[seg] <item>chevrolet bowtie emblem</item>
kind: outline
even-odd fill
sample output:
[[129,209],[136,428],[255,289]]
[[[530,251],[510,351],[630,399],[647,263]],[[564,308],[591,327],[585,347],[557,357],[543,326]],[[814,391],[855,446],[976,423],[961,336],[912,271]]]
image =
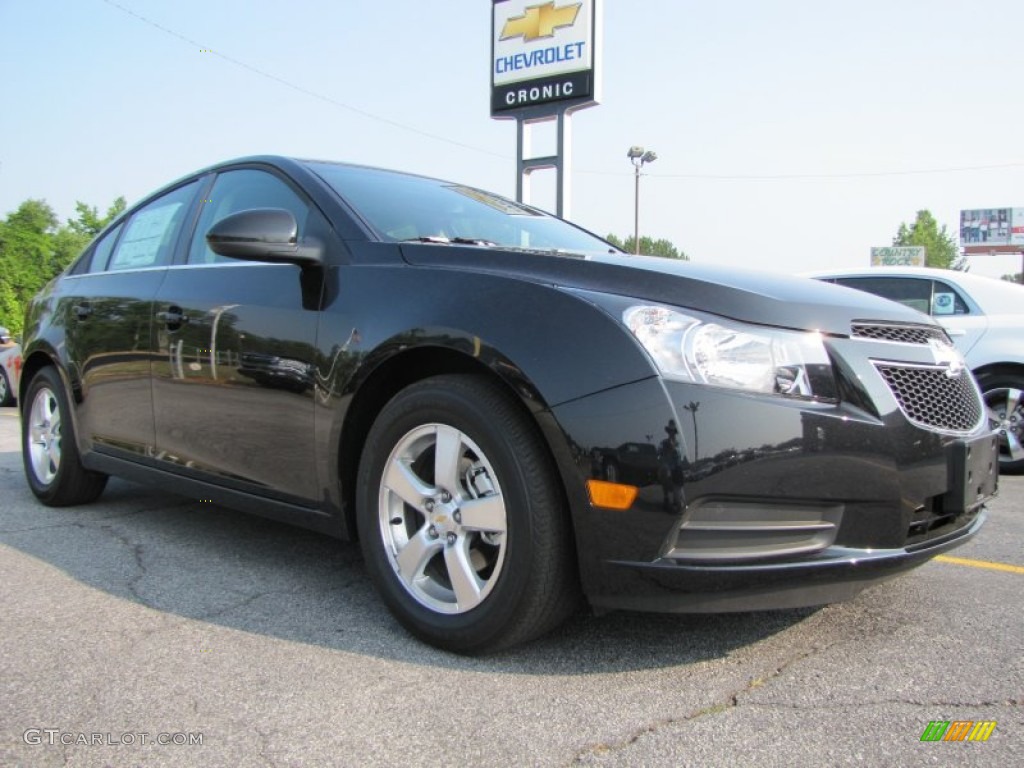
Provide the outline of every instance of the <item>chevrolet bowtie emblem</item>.
[[936,365],[942,365],[946,366],[945,375],[950,378],[957,378],[962,374],[966,367],[964,359],[960,352],[953,346],[943,340],[933,339],[928,339],[928,344],[931,349],[933,358]]
[[521,36],[526,43],[539,38],[553,37],[555,28],[570,26],[574,24],[582,3],[556,8],[553,0],[544,4],[528,7],[522,16],[509,18],[505,23],[499,40],[506,40]]

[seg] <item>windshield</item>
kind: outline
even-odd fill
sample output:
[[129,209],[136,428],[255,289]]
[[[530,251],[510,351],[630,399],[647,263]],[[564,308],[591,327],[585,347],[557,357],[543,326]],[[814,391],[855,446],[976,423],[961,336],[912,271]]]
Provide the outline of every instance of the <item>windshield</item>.
[[370,224],[380,238],[387,241],[457,242],[518,248],[580,252],[607,252],[611,249],[608,243],[568,223],[535,209],[485,191],[457,184],[384,170],[324,163],[308,163],[310,167]]

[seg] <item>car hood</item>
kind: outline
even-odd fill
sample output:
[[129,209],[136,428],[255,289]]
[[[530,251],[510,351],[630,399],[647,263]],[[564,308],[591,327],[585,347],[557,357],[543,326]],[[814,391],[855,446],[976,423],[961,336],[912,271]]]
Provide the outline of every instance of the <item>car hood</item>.
[[930,318],[900,304],[859,291],[809,279],[762,271],[716,267],[673,259],[615,254],[578,255],[486,247],[415,244],[402,244],[403,258],[410,264],[499,274],[558,286],[615,294],[714,314],[744,322],[843,335],[849,335],[852,321],[865,321],[932,324]]

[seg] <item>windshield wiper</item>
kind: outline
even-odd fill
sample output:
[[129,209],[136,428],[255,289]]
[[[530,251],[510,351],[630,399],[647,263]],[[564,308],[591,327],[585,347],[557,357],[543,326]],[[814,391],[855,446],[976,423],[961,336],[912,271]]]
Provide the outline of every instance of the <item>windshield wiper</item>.
[[406,239],[401,242],[416,242],[440,244],[459,244],[485,246],[497,246],[495,242],[483,239],[459,237],[450,238],[436,235],[430,236],[420,236]]

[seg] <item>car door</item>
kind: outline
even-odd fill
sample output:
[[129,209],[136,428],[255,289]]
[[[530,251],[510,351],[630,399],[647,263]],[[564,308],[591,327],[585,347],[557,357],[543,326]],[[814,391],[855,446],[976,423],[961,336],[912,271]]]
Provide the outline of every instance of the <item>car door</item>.
[[63,319],[65,355],[72,374],[80,440],[97,451],[138,457],[151,454],[154,444],[153,408],[150,379],[153,348],[153,300],[173,258],[184,223],[190,221],[200,184],[196,180],[164,193],[136,210],[94,244],[74,272],[62,281],[61,293],[57,298],[56,316]]
[[210,227],[231,213],[257,208],[283,208],[294,214],[301,238],[310,227],[327,226],[320,213],[299,190],[267,168],[242,168],[219,172],[205,199],[183,264],[171,267],[155,301],[160,318],[155,335],[159,361],[154,368],[154,406],[158,459],[176,471],[240,490],[256,490],[284,501],[307,504],[319,498],[314,452],[315,341],[320,298],[296,265],[249,262],[214,255],[204,238]]

